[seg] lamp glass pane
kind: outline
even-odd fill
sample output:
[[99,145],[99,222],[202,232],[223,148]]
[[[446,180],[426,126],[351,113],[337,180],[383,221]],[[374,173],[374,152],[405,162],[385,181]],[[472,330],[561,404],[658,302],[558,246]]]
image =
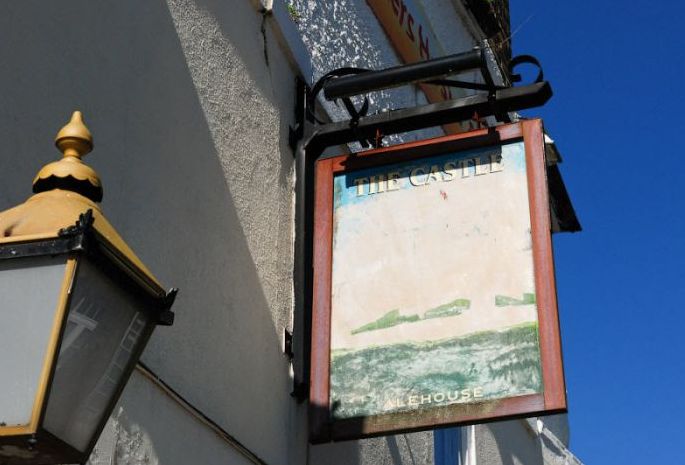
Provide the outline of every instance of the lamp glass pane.
[[104,416],[110,414],[107,410],[131,363],[141,344],[145,342],[152,321],[139,300],[97,267],[86,260],[82,260],[79,264],[65,330],[59,355],[44,422],[45,429],[82,452],[86,451]]
[[0,432],[3,426],[22,426],[29,425],[47,353],[65,271],[66,257],[54,257],[23,258],[0,261]]

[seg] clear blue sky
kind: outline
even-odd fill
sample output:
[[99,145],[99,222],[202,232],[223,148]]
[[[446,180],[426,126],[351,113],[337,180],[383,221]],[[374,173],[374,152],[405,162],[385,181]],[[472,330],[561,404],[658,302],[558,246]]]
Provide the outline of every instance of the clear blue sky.
[[561,169],[584,231],[555,236],[555,252],[569,405],[572,449],[587,465],[685,464],[682,454],[685,376],[685,337],[681,334],[685,324],[685,226],[683,202],[685,179],[683,172],[685,124],[683,25],[685,3],[673,1],[572,1],[510,0],[514,53],[534,55],[542,61],[546,78],[551,81],[555,94],[545,107],[524,112],[527,116],[542,116],[564,159]]

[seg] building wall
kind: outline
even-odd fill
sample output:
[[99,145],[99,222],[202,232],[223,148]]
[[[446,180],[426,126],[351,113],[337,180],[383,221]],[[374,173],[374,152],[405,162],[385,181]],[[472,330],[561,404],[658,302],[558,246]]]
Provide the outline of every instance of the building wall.
[[[5,4],[0,20],[0,61],[5,64],[0,79],[0,135],[7,146],[1,156],[0,210],[24,201],[30,194],[30,183],[41,166],[60,157],[51,141],[74,109],[82,110],[95,139],[95,150],[85,161],[99,172],[104,185],[103,211],[163,284],[181,289],[174,307],[177,322],[171,327],[158,328],[142,358],[149,371],[136,370],[98,444],[91,464],[230,464],[413,465],[433,463],[433,433],[426,432],[311,447],[307,446],[306,406],[293,400],[291,366],[283,351],[284,330],[291,327],[293,307],[293,154],[288,145],[289,126],[295,125],[295,78],[299,73],[310,82],[332,68],[351,65],[377,69],[400,64],[396,55],[364,0],[316,1],[293,0],[293,5],[299,14],[292,25],[283,20],[284,0],[275,0],[273,15],[262,11],[272,2],[227,0],[121,0],[114,2],[27,0]],[[470,49],[480,37],[451,0],[434,1],[425,10],[447,54]],[[485,450],[479,463],[514,463],[486,451],[511,447],[511,439],[522,432],[500,435],[496,429],[482,431]],[[377,108],[404,107],[426,102],[418,90],[408,88],[374,96]],[[438,128],[392,141],[441,134]],[[343,118],[332,105],[327,107],[333,119]],[[300,35],[307,46],[296,45]]]
[[581,462],[568,450],[569,442],[568,420],[566,415],[553,415],[545,417],[506,421],[476,426],[476,442],[475,455],[477,464],[528,465],[581,465]]
[[241,448],[232,443],[200,417],[191,415],[187,409],[139,372],[135,372],[127,386],[119,405],[114,411],[89,461],[91,465],[134,464],[224,464],[249,465],[254,463],[250,455],[243,453]]
[[[257,5],[247,1],[169,0],[98,2],[72,0],[54,2],[32,1],[6,3],[0,16],[0,59],[3,64],[0,133],[13,147],[2,154],[1,204],[8,207],[21,202],[30,195],[31,181],[41,166],[60,157],[51,141],[74,109],[82,110],[95,139],[95,151],[85,160],[100,173],[104,187],[103,211],[164,284],[181,288],[174,308],[177,317],[175,326],[158,328],[144,354],[143,361],[185,399],[268,464],[298,463],[306,450],[302,409],[290,396],[292,386],[288,359],[283,354],[283,332],[292,319],[293,155],[287,144],[288,126],[293,124],[295,72]],[[143,449],[149,463],[245,463],[232,450],[181,410],[167,408],[171,401],[136,374],[117,410],[119,463],[141,463],[125,450]],[[195,454],[206,461],[188,460]],[[210,455],[204,445],[218,452]]]

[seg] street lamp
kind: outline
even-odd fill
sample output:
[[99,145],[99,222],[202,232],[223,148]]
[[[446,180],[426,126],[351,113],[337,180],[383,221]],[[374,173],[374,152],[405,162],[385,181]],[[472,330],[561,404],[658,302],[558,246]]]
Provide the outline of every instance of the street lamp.
[[25,203],[0,213],[0,463],[9,465],[79,463],[86,462],[155,325],[172,325],[173,313],[169,311],[177,290],[166,292],[105,218],[98,204],[102,197],[102,187],[96,171],[81,162],[81,157],[92,150],[92,138],[79,112],[74,112],[70,122],[60,130],[55,141],[64,158],[42,168],[33,182],[33,195]]

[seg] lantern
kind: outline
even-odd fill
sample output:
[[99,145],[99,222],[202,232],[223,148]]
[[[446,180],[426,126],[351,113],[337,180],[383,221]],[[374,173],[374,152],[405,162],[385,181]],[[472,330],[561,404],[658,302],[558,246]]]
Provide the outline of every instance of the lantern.
[[83,463],[87,460],[139,357],[156,325],[172,325],[173,313],[169,311],[177,290],[166,291],[126,244],[101,212],[102,187],[98,175],[80,159],[93,148],[91,134],[83,123],[81,113],[75,111],[71,120],[56,136],[56,145],[63,153],[63,159],[44,166],[33,181],[33,195],[23,204],[0,213],[0,464],[44,464]]

